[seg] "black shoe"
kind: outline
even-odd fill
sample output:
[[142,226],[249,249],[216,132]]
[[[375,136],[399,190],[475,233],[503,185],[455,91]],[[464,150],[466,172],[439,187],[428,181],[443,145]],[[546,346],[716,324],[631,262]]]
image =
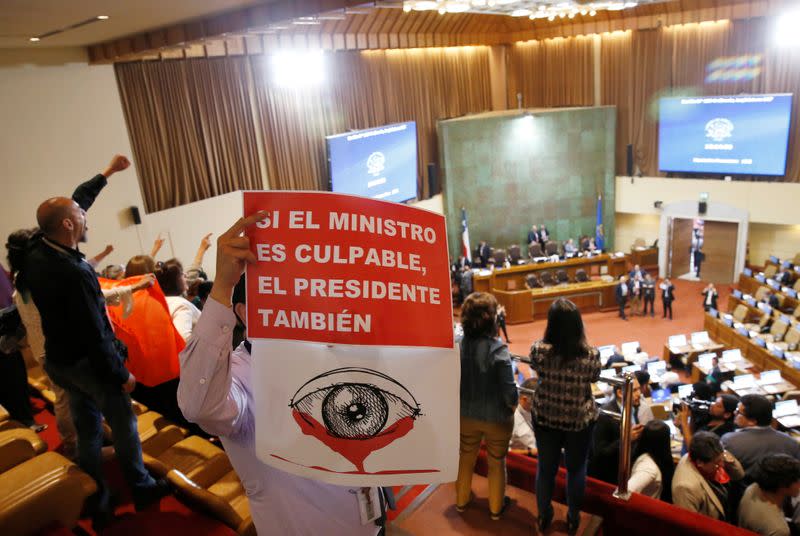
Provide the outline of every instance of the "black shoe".
[[500,511],[497,513],[491,513],[491,519],[495,521],[500,520],[503,514],[507,508],[511,503],[511,497],[505,496],[503,500],[503,504]]
[[568,534],[573,535],[577,534],[578,529],[580,525],[580,516],[576,519],[572,519],[568,516],[567,522]]
[[553,518],[553,513],[551,509],[550,515],[544,516],[541,514],[539,515],[537,525],[538,523],[538,528],[540,532],[544,532],[549,528]]
[[157,502],[163,497],[171,493],[171,489],[168,483],[165,479],[158,479],[153,486],[140,490],[134,494],[134,503],[136,511],[139,512],[145,509],[151,505]]

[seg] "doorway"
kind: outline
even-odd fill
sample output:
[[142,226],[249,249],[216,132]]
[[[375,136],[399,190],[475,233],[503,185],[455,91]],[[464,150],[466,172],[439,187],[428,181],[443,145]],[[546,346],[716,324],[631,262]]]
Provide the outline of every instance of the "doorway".
[[670,227],[670,241],[668,271],[669,277],[697,281],[707,281],[724,284],[733,282],[739,224],[734,222],[713,221],[694,218],[671,218]]

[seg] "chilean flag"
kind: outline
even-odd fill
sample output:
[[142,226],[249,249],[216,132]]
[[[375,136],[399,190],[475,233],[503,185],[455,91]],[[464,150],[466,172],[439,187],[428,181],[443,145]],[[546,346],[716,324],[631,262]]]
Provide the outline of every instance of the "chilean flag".
[[471,256],[471,252],[467,219],[466,211],[464,207],[462,207],[462,217],[461,221],[462,235],[462,254],[468,261],[472,262]]

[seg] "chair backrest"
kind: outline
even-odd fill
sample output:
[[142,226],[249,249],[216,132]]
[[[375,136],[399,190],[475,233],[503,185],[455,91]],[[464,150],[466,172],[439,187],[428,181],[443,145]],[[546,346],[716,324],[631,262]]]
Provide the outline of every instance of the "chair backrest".
[[526,278],[526,283],[529,288],[540,288],[543,286],[536,274],[529,274]]
[[559,247],[557,243],[553,241],[548,241],[545,245],[545,253],[549,256],[553,255],[557,255]]
[[733,312],[733,316],[736,321],[742,323],[746,320],[748,312],[748,307],[743,304],[738,304]]
[[792,316],[795,318],[800,319],[800,305],[798,305],[795,309]]
[[772,318],[771,316],[763,313],[758,322],[759,329],[760,328],[765,328]]
[[772,324],[772,326],[770,330],[770,334],[777,338],[782,338],[787,332],[789,325],[781,321],[777,321]]
[[792,264],[796,265],[800,264],[800,253],[797,253],[794,257],[792,263]]
[[517,263],[521,258],[521,250],[519,245],[511,245],[508,249],[509,258],[511,263]]
[[588,276],[585,270],[583,269],[578,269],[576,272],[575,277],[576,281],[581,282],[585,282],[589,280]]
[[529,253],[529,256],[532,258],[538,257],[542,257],[543,255],[542,249],[540,244],[536,242],[530,244],[528,249]]
[[507,258],[507,254],[505,249],[498,249],[493,252],[492,257],[496,265],[501,266],[505,263]]
[[756,300],[761,301],[766,295],[770,290],[770,288],[765,286],[760,286],[757,290],[754,296]]
[[784,400],[795,400],[800,401],[800,390],[792,390],[782,395],[781,399]]
[[778,267],[774,265],[767,265],[764,270],[764,275],[767,277],[773,277],[777,272]]
[[558,269],[556,272],[556,280],[560,283],[567,283],[569,280],[568,274],[567,274],[566,270],[562,269]]
[[790,329],[786,332],[784,340],[787,344],[791,345],[795,345],[800,344],[800,331],[795,327]]
[[800,292],[800,278],[798,278],[795,282],[793,286],[793,290]]
[[541,280],[544,285],[552,285],[554,282],[552,274],[550,271],[545,270],[539,273],[539,276]]

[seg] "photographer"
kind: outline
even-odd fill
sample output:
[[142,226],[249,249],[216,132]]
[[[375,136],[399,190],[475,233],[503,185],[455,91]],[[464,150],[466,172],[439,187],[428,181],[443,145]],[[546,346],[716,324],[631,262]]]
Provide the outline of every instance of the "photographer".
[[711,432],[719,437],[735,429],[734,418],[738,402],[737,397],[728,394],[724,394],[717,397],[715,401],[709,405],[706,401],[693,399],[687,403],[682,403],[680,411],[674,422],[680,428],[687,448],[691,443],[691,438],[696,432],[703,431]]

